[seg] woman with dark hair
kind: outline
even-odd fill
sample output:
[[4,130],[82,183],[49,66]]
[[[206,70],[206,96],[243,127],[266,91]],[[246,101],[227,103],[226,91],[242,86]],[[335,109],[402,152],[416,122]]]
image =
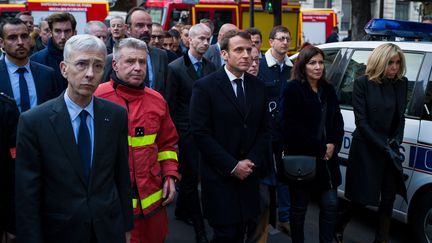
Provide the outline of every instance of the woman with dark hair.
[[284,143],[284,155],[307,155],[316,157],[316,174],[314,179],[308,182],[288,180],[291,196],[291,205],[290,218],[292,243],[304,243],[304,225],[306,211],[312,192],[319,193],[320,214],[319,219],[319,242],[333,242],[334,227],[336,222],[338,201],[337,194],[337,186],[341,184],[341,175],[337,159],[337,155],[341,145],[343,136],[343,121],[337,97],[334,89],[325,79],[324,54],[318,47],[310,46],[300,52],[293,67],[291,79],[283,89],[281,99],[281,117],[280,122]]
[[404,76],[406,68],[404,55],[402,51],[396,44],[386,43],[375,48],[369,57],[366,68],[366,74],[354,82],[352,101],[355,119],[356,128],[352,135],[352,143],[347,164],[345,196],[355,204],[379,206],[378,212],[379,218],[374,242],[389,242],[389,231],[395,194],[399,194],[406,199],[406,188],[404,182],[402,170],[403,157],[399,151],[399,147],[402,142],[405,120],[404,116],[407,98],[407,80]]

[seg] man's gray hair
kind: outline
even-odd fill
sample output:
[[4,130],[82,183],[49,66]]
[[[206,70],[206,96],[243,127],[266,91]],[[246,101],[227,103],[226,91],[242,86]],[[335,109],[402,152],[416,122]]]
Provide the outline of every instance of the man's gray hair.
[[96,26],[101,28],[105,28],[105,29],[107,28],[105,24],[103,22],[99,21],[94,20],[96,21],[91,21],[87,22],[87,23],[84,29],[84,33],[87,34],[92,34],[91,29],[91,27]]
[[117,60],[122,57],[121,56],[120,51],[124,48],[130,48],[139,50],[143,50],[147,53],[148,52],[146,43],[143,41],[139,39],[133,38],[124,38],[115,44],[113,51],[113,59],[116,60]]
[[96,51],[104,54],[104,59],[106,58],[107,52],[105,44],[103,41],[96,37],[92,35],[86,34],[82,34],[80,35],[76,35],[67,40],[66,44],[65,44],[63,56],[65,61],[68,61],[71,53],[75,51]]
[[119,19],[122,20],[123,24],[125,23],[125,18],[119,15],[117,15],[113,16],[110,20],[110,22],[115,19]]
[[189,30],[189,35],[191,38],[199,35],[199,32],[204,31],[209,32],[207,33],[211,34],[211,30],[210,29],[206,24],[200,23],[201,24],[196,24],[192,26]]

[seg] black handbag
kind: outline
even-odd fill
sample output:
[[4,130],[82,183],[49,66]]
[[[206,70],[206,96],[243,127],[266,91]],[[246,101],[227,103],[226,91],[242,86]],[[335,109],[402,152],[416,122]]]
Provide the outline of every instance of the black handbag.
[[[283,175],[286,179],[293,181],[300,181],[305,182],[313,180],[315,178],[316,170],[316,163],[317,159],[315,156],[301,155],[283,155],[282,159],[282,163]],[[323,103],[322,101],[322,118],[320,122],[317,137],[319,141],[322,137],[324,140],[326,136],[325,127],[325,123],[327,108],[327,104],[325,98]]]
[[312,156],[300,155],[287,155],[282,157],[283,167],[283,176],[287,179],[293,181],[308,181],[312,180],[315,176],[316,170],[316,157]]

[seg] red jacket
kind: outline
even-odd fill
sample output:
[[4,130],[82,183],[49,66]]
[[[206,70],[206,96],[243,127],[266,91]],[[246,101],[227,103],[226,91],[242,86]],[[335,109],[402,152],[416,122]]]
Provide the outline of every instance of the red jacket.
[[122,85],[118,84],[112,81],[99,85],[95,95],[113,102],[126,108],[128,112],[128,132],[129,154],[129,166],[134,198],[133,199],[134,214],[137,216],[149,217],[161,208],[163,180],[167,177],[174,177],[179,179],[177,153],[177,147],[178,135],[170,116],[167,103],[159,93],[148,88],[140,89],[135,89]]

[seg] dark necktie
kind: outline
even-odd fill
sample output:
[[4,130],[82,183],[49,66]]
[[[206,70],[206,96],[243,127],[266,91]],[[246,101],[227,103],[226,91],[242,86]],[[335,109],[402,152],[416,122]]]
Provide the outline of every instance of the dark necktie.
[[202,62],[198,62],[196,63],[197,69],[198,70],[196,70],[198,78],[204,77],[203,76],[203,69]]
[[88,113],[86,110],[82,110],[79,116],[80,118],[80,123],[78,135],[78,147],[81,160],[83,164],[84,172],[84,176],[87,182],[88,182],[91,166],[91,142],[90,135],[86,122],[86,120]]
[[19,79],[20,99],[20,104],[21,112],[24,112],[30,109],[30,100],[28,88],[26,80],[24,76],[24,73],[27,72],[26,68],[22,67],[16,71],[19,75]]
[[237,85],[236,89],[237,97],[238,102],[243,113],[245,110],[245,97],[242,85],[242,79],[235,79],[234,81]]

